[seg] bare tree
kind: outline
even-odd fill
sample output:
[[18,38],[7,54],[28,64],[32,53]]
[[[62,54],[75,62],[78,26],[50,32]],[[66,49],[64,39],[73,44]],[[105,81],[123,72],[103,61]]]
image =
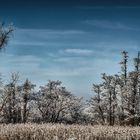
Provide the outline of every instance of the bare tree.
[[0,49],[4,47],[8,42],[11,35],[14,30],[13,25],[5,26],[5,24],[4,23],[0,23]]

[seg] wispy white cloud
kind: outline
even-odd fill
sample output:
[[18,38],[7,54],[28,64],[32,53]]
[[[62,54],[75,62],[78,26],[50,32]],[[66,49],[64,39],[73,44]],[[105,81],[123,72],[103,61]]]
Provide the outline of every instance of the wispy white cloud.
[[89,33],[83,30],[57,30],[41,29],[25,29],[17,28],[15,32],[14,33],[14,37],[10,42],[11,45],[17,45],[32,46],[54,46],[58,45],[58,42],[61,45],[65,45],[65,40],[68,40],[76,38],[84,37]]
[[68,49],[60,50],[59,52],[61,53],[75,55],[89,55],[93,54],[93,50],[88,49],[84,49],[76,48],[78,49],[74,48],[70,48]]
[[86,32],[81,30],[77,30],[71,29],[72,30],[66,29],[67,30],[62,30],[56,29],[58,30],[48,29],[29,29],[31,28],[27,29],[29,28],[23,29],[25,28],[18,28],[17,26],[16,30],[24,33],[29,32],[31,33],[36,32],[46,33],[53,34],[60,34],[58,35],[63,34],[79,34],[84,33]]
[[140,29],[138,28],[133,27],[122,23],[117,21],[117,22],[110,21],[106,20],[87,20],[82,23],[84,23],[89,25],[98,27],[103,28],[114,29],[127,30],[136,31],[140,31]]
[[1,70],[3,69],[3,73],[13,71],[23,71],[34,70],[31,68],[38,67],[39,67],[40,64],[44,62],[44,60],[36,56],[30,55],[21,55],[21,56],[6,54],[8,55],[1,55],[1,59],[2,61],[1,65],[2,69]]
[[46,39],[57,38],[62,37],[69,36],[69,37],[73,35],[81,35],[87,33],[86,31],[82,30],[72,30],[74,29],[68,30],[58,30],[42,29],[27,29],[17,28],[15,34],[20,35],[15,37],[19,37],[20,38],[21,36],[25,38],[29,37],[33,37],[39,39],[40,39],[40,36],[42,39]]
[[7,61],[9,63],[17,64],[30,63],[40,63],[44,61],[44,60],[38,57],[31,55],[25,55],[27,56],[23,55],[24,56],[20,55],[22,56],[18,56],[18,58],[14,56],[10,57]]

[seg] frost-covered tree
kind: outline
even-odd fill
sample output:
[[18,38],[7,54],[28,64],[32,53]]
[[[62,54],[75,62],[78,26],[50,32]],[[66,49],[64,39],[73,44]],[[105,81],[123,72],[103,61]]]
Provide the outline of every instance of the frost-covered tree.
[[104,97],[103,98],[106,106],[106,110],[107,122],[110,124],[108,125],[113,125],[115,124],[115,120],[117,115],[117,104],[118,106],[117,100],[118,102],[117,95],[117,91],[118,77],[117,75],[113,76],[108,75],[104,74],[103,75],[102,77],[103,81],[103,95]]
[[114,125],[116,120],[118,120],[117,115],[118,117],[118,100],[117,96],[118,92],[118,82],[119,78],[118,75],[113,76],[107,75],[105,73],[103,74],[102,75],[103,83],[98,85],[93,84],[94,92],[95,93],[96,93],[90,100],[89,102],[93,113],[95,118],[94,118],[96,122],[103,124],[107,124],[106,123],[110,125]]
[[34,91],[33,90],[35,86],[36,85],[33,85],[27,78],[24,83],[22,83],[24,84],[18,87],[20,94],[21,92],[20,98],[21,112],[21,116],[22,120],[20,120],[24,123],[28,121],[27,120],[30,114],[31,105],[30,103],[33,99],[33,95]]
[[9,84],[7,84],[4,88],[4,93],[3,98],[7,99],[6,100],[5,102],[6,102],[3,108],[3,112],[4,120],[9,123],[14,123],[18,122],[20,118],[19,117],[18,115],[21,113],[19,113],[20,109],[18,105],[18,88],[16,87],[18,87],[17,83],[18,85],[19,75],[16,73],[12,73],[11,78]]
[[140,111],[139,113],[140,107],[140,96],[139,92],[140,82],[140,75],[139,71],[140,63],[139,53],[138,52],[138,57],[136,58],[134,58],[134,70],[130,72],[129,71],[128,78],[127,88],[126,92],[127,91],[125,95],[127,95],[124,98],[126,103],[125,106],[125,113],[127,116],[127,120],[130,124],[134,126],[134,125],[138,125],[138,124],[140,120]]
[[35,85],[33,85],[27,78],[26,80],[23,84],[19,84],[19,77],[18,73],[12,73],[11,79],[10,79],[9,83],[5,85],[3,91],[2,89],[1,99],[2,99],[1,103],[3,106],[1,110],[1,121],[8,123],[25,123],[28,119],[28,118],[33,110],[31,112],[30,108],[32,107],[32,102],[34,99],[34,92],[33,90]]
[[89,101],[90,110],[88,110],[94,114],[93,119],[95,120],[93,121],[99,124],[105,124],[105,114],[106,108],[105,103],[103,99],[103,96],[102,91],[103,85],[99,84],[100,85],[94,84],[93,85],[93,90],[95,95],[92,97],[91,98]]
[[[68,91],[67,91],[65,87],[61,86],[61,82],[59,81],[49,81],[47,85],[45,86],[40,87],[41,89],[39,93],[38,94],[38,100],[37,102],[39,111],[40,111],[42,118],[43,121],[48,122],[63,122],[65,120],[71,120],[74,114],[74,113],[78,113],[77,107],[79,107],[78,100],[77,98]],[[72,113],[72,108],[74,112],[75,111],[77,111]]]
[[120,111],[119,116],[119,121],[120,125],[124,125],[124,120],[126,116],[125,117],[124,110],[125,102],[124,98],[126,98],[127,84],[128,67],[128,53],[127,51],[123,51],[121,52],[122,56],[122,59],[120,63],[121,67],[121,72],[119,81],[120,93],[119,91],[120,97],[120,104],[119,113]]

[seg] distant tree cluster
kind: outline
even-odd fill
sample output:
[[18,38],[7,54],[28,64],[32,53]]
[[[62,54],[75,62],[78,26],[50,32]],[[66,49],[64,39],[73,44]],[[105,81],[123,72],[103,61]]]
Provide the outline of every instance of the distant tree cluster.
[[138,53],[138,55],[134,60],[134,67],[132,71],[128,72],[128,54],[126,51],[122,51],[122,61],[120,62],[121,68],[121,74],[112,75],[102,74],[102,83],[100,84],[93,84],[94,95],[89,101],[89,110],[92,114],[95,123],[100,124],[104,124],[113,125],[117,124],[118,125],[130,125],[134,126],[140,124],[140,53]]
[[27,78],[24,83],[19,85],[19,77],[17,73],[13,73],[10,80],[9,84],[3,85],[1,85],[0,103],[0,121],[6,123],[18,123],[35,122],[40,123],[38,122],[64,123],[79,123],[82,119],[82,102],[81,98],[79,98],[75,96],[68,91],[67,91],[65,87],[61,86],[61,82],[59,81],[49,81],[47,85],[43,86],[41,86],[39,91],[35,91],[34,87],[35,87]]

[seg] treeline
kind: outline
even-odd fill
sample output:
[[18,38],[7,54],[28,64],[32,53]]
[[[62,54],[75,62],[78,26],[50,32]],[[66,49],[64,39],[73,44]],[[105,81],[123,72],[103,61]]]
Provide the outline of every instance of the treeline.
[[20,85],[18,84],[19,80],[19,77],[17,73],[13,73],[10,80],[9,84],[7,84],[3,86],[1,84],[0,99],[0,104],[1,102],[0,111],[0,121],[6,123],[18,123],[33,122],[37,122],[37,123],[41,122],[64,123],[77,123],[83,119],[81,115],[82,113],[82,103],[81,101],[82,99],[75,96],[68,91],[65,87],[61,86],[61,82],[59,81],[49,81],[47,85],[43,86],[41,86],[39,91],[35,91],[34,89],[35,85],[33,85],[27,78],[24,83]]

